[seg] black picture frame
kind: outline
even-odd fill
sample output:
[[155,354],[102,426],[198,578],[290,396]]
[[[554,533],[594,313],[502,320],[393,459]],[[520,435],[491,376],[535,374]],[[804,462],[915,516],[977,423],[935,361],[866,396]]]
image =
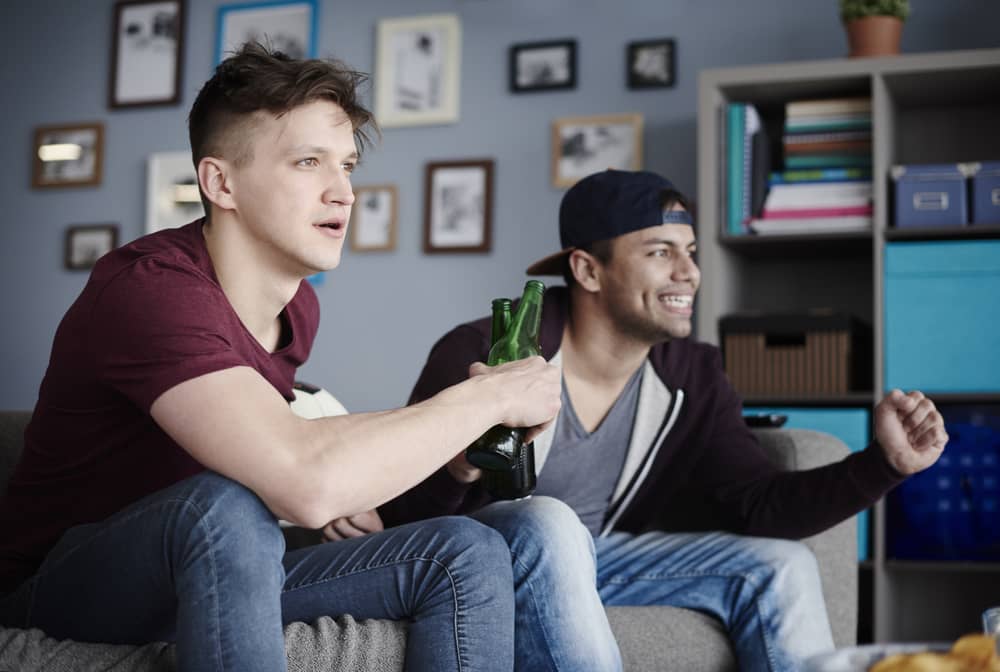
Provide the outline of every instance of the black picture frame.
[[626,51],[626,81],[629,89],[652,89],[673,87],[676,82],[676,49],[675,40],[670,37],[650,40],[634,41],[627,44]]
[[114,7],[112,38],[112,55],[109,81],[108,106],[113,109],[160,105],[174,105],[180,103],[185,21],[185,0],[119,0]]
[[509,50],[509,88],[511,92],[518,93],[575,89],[577,81],[577,41],[572,39],[513,44]]
[[423,249],[426,254],[455,253],[489,253],[492,243],[492,218],[494,159],[477,159],[472,160],[438,161],[427,163],[425,167],[425,207]]

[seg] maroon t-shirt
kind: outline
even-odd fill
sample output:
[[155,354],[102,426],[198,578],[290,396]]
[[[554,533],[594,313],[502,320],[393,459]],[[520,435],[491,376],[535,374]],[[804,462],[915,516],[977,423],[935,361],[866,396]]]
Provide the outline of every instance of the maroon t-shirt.
[[10,591],[33,573],[64,531],[75,525],[99,521],[145,496],[205,469],[158,427],[149,414],[150,406],[164,392],[182,382],[207,373],[239,366],[252,366],[290,401],[296,368],[307,359],[318,327],[319,309],[315,293],[305,280],[282,314],[282,340],[274,354],[267,352],[243,325],[219,285],[203,237],[201,221],[146,236],[108,254],[97,263],[84,290],[65,315],[55,335],[50,361],[25,438],[25,448],[0,505],[0,594]]

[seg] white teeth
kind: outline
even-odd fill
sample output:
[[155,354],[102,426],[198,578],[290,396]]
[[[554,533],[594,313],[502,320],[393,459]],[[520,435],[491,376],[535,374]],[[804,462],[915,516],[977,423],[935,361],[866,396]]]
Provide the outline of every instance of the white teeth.
[[680,307],[690,307],[692,304],[692,296],[680,296],[674,295],[672,296],[665,296],[660,299],[665,303]]

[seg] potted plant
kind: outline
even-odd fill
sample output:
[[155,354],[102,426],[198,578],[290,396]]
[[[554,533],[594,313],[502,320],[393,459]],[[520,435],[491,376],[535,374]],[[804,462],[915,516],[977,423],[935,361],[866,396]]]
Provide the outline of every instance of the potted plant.
[[903,24],[910,12],[909,0],[840,0],[840,14],[848,35],[849,57],[867,57],[900,54],[900,43]]

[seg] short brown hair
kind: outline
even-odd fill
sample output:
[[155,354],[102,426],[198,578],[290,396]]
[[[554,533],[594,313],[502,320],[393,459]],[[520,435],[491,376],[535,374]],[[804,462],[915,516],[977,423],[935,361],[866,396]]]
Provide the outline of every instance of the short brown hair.
[[[606,265],[611,259],[613,238],[594,242],[578,248],[594,256],[600,263]],[[672,209],[675,205],[679,205],[690,213],[690,206],[686,197],[680,192],[674,189],[664,189],[660,194],[660,203],[663,210]],[[564,281],[568,289],[577,284],[567,258],[566,264],[563,273]]]
[[[244,164],[252,159],[252,146],[249,140],[256,112],[263,111],[279,117],[298,107],[319,100],[329,101],[339,106],[350,119],[359,153],[372,141],[369,129],[377,135],[378,131],[373,114],[359,102],[359,88],[369,80],[366,74],[353,70],[340,61],[315,59],[297,60],[256,42],[249,42],[217,66],[214,74],[201,89],[191,109],[188,120],[189,136],[195,169],[205,156],[224,157],[238,165]],[[202,201],[208,214],[210,205],[202,193]]]

